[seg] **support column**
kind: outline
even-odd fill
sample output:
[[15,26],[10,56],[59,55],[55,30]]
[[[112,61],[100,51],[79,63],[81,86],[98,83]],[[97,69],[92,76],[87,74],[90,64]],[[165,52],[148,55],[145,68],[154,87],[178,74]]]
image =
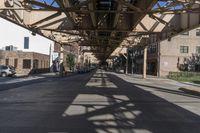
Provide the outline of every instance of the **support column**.
[[160,77],[160,41],[158,41],[157,44],[157,77]]
[[64,65],[63,67],[64,54],[64,49],[62,45],[61,44],[60,51],[60,74],[61,78],[63,75],[63,71]]
[[133,63],[134,56],[132,52],[132,61],[131,72],[133,76],[133,72],[134,66],[133,68],[134,64],[134,61]]
[[127,47],[127,51],[126,64],[126,74],[128,74],[128,66],[129,54],[128,56],[129,52],[128,54],[128,49]]
[[147,67],[147,46],[145,46],[144,49],[144,54],[143,67],[143,79],[146,79],[146,75]]

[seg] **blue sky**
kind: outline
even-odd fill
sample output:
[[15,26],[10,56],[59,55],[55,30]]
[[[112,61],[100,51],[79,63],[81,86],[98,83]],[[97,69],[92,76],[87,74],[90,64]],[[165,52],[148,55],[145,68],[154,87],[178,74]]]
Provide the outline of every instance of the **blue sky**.
[[[46,2],[48,4],[52,4],[52,2],[55,0],[38,0],[36,1],[42,2]],[[160,7],[161,6],[164,6],[168,3],[166,2],[160,1],[162,2],[159,2]],[[172,10],[177,9],[181,9],[182,7],[183,6],[178,6],[173,8],[172,9]],[[55,2],[54,1],[53,5],[54,7],[58,7],[57,3]],[[159,7],[156,5],[152,8],[155,9]]]
[[[50,4],[55,0],[37,0],[37,1],[41,2],[45,2],[49,4]],[[167,2],[159,2],[161,6],[165,4]],[[56,3],[55,1],[54,6],[58,4]]]
[[[53,4],[51,3],[55,0],[38,0],[36,1],[42,2],[46,2],[48,4]],[[54,1],[53,6],[58,7],[57,3],[55,2]]]
[[[183,8],[183,6],[181,5],[177,5],[179,6],[174,6],[176,7],[171,8],[171,10],[175,10]],[[161,7],[165,6],[165,4],[166,6],[168,2],[158,2]],[[158,8],[157,4],[152,8],[154,9]]]

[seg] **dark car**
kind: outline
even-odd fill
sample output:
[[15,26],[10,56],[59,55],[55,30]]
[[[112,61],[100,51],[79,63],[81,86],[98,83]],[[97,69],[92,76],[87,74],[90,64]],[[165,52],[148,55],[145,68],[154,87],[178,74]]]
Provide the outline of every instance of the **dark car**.
[[4,77],[8,76],[12,76],[16,74],[15,69],[13,66],[4,65],[0,65],[0,76]]

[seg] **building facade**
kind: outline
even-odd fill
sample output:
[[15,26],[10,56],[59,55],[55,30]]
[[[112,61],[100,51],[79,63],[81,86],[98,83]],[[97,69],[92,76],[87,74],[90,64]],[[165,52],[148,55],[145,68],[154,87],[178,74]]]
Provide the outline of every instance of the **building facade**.
[[177,36],[170,39],[166,40],[160,42],[160,47],[159,52],[160,50],[159,61],[160,68],[159,70],[160,76],[167,76],[170,71],[174,72],[181,71],[200,71],[199,69],[199,65],[200,65],[198,61],[191,61],[195,58],[199,58],[198,57],[200,53],[200,28],[198,28],[181,34]]
[[[198,28],[180,34],[171,38],[166,39],[164,40],[160,39],[160,42],[158,39],[156,35],[151,35],[148,41],[148,46],[147,44],[148,49],[147,58],[147,74],[152,75],[163,77],[168,76],[169,72],[190,71],[200,71],[200,64],[199,60],[200,50],[200,28]],[[142,74],[143,70],[143,62],[144,46],[135,46],[129,49],[129,72],[138,73],[138,74]]]
[[13,51],[8,51],[0,50],[0,64],[3,65],[10,65],[15,67],[16,69],[16,74],[23,75],[27,75],[31,74],[38,73],[48,72],[49,70],[49,55],[42,54],[33,52]]

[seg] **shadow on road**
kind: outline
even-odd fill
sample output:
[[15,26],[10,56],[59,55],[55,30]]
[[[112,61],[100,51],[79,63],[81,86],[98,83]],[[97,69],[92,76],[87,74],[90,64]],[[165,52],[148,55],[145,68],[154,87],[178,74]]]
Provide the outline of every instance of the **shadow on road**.
[[[88,74],[61,80],[63,81],[57,81],[57,85],[64,86],[45,96],[46,104],[44,101],[33,106],[48,109],[49,111],[30,113],[28,118],[32,121],[29,128],[20,128],[0,129],[0,131],[20,131],[20,133],[30,132],[30,128],[32,125],[32,132],[43,133],[48,133],[53,132],[58,133],[62,132],[63,133],[200,133],[200,117],[197,115],[163,99],[149,92],[135,86],[136,84],[129,83],[114,75],[100,72],[93,76]],[[179,95],[183,93],[178,92],[174,92],[161,88],[155,88],[163,91]],[[20,121],[26,120],[22,114]],[[38,120],[32,116],[38,117],[39,116]]]
[[31,85],[37,83],[43,82],[47,80],[46,78],[42,78],[40,79],[36,79],[25,81],[18,82],[6,84],[0,84],[0,91],[3,91],[16,88],[24,86]]
[[[152,94],[137,87],[133,84],[125,81],[113,75],[107,74],[101,75],[101,77],[96,77],[97,79],[102,77],[102,86],[95,87],[95,85],[91,87],[82,86],[82,90],[79,91],[71,102],[71,103],[67,108],[65,112],[64,118],[66,129],[64,130],[68,133],[77,133],[81,132],[94,133],[190,133],[195,133],[200,132],[200,117],[197,115],[180,107]],[[108,81],[113,83],[118,87],[105,87],[109,84]],[[173,92],[166,89],[162,91],[166,91],[174,93],[172,94],[183,95],[179,92]],[[156,88],[161,90],[163,88]],[[94,79],[93,82],[97,82]]]

